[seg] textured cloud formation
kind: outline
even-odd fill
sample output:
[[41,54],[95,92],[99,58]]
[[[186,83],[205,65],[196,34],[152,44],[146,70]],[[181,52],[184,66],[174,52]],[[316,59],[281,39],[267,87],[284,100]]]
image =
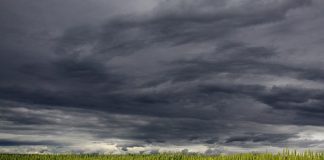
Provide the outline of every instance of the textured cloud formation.
[[155,153],[164,151],[193,152],[216,154],[223,152],[274,151],[287,147],[299,149],[321,149],[324,144],[324,138],[321,134],[324,129],[324,77],[322,47],[323,2],[318,0],[167,0],[151,1],[147,0],[121,1],[114,0],[106,1],[80,2],[76,0],[64,1],[50,1],[20,2],[5,0],[0,7],[0,84],[0,152],[59,153],[73,152],[84,153]]

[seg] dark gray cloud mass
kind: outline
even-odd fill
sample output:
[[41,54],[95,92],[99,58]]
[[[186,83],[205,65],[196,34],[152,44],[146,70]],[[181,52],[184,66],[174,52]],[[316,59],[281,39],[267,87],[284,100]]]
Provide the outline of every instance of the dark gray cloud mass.
[[110,153],[153,153],[166,151],[199,152],[209,154],[224,152],[262,151],[275,150],[287,147],[320,149],[324,147],[324,100],[323,40],[320,35],[323,31],[323,3],[319,0],[177,0],[95,1],[83,2],[75,0],[63,1],[15,1],[3,0],[0,6],[0,152],[44,152],[55,153],[72,152],[87,153],[91,152]]

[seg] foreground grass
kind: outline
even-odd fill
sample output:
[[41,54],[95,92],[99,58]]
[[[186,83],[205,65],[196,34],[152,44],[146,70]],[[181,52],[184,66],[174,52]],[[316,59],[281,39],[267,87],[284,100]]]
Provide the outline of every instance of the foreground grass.
[[44,155],[32,154],[28,155],[24,154],[0,154],[0,160],[324,160],[324,153],[306,152],[302,153],[290,152],[286,151],[278,154],[262,153],[264,154],[254,154],[250,153],[244,154],[222,155],[215,156],[199,155],[175,154],[165,154],[143,155]]

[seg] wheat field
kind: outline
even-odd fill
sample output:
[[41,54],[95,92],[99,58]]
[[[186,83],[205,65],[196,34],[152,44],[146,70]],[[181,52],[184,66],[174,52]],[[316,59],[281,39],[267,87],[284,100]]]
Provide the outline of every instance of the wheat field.
[[298,153],[295,151],[285,151],[277,154],[265,153],[256,154],[256,153],[235,154],[227,155],[212,155],[212,156],[196,154],[151,154],[142,155],[138,154],[132,155],[89,155],[91,154],[85,155],[56,155],[50,154],[46,155],[34,154],[0,154],[0,160],[324,160],[324,153],[320,153],[308,151],[302,153]]

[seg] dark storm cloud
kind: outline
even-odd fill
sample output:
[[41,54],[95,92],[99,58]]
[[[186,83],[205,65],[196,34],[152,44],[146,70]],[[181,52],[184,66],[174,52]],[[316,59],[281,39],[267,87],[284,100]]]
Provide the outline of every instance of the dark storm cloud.
[[[134,20],[130,18],[123,18],[112,21],[100,29],[85,27],[72,28],[64,33],[63,37],[59,39],[56,52],[60,54],[64,53],[67,56],[60,60],[51,62],[47,69],[37,69],[43,68],[43,64],[32,64],[30,67],[25,65],[19,67],[23,71],[18,71],[17,75],[9,76],[9,78],[14,78],[19,77],[29,79],[28,75],[21,74],[20,72],[37,72],[43,77],[36,77],[36,81],[42,83],[47,83],[39,88],[29,89],[30,83],[25,86],[13,84],[2,87],[2,97],[6,99],[31,101],[35,103],[55,104],[60,105],[86,106],[91,105],[101,107],[106,104],[119,105],[126,98],[118,98],[123,95],[117,95],[117,99],[112,102],[106,99],[113,99],[110,94],[112,88],[120,85],[123,79],[105,72],[107,68],[100,66],[103,62],[100,61],[101,56],[93,55],[88,55],[82,56],[83,52],[106,53],[108,57],[133,52],[138,48],[139,49],[158,42],[168,42],[177,43],[181,41],[187,41],[188,37],[193,41],[199,40],[200,37],[216,36],[211,39],[217,39],[220,35],[213,33],[215,27],[222,34],[233,32],[235,28],[245,27],[251,25],[256,25],[262,23],[272,22],[274,20],[268,18],[280,19],[284,17],[285,12],[300,5],[304,5],[306,1],[287,1],[277,8],[268,8],[264,11],[258,9],[255,17],[250,15],[255,12],[241,10],[237,13],[231,14],[222,10],[210,13],[203,14],[198,10],[195,16],[188,16],[186,8],[182,13],[175,15],[164,13],[146,19]],[[262,57],[270,55],[272,52],[263,47],[247,48],[237,47],[247,53],[243,56],[247,59],[246,61],[239,61],[231,60],[234,64],[239,63],[237,67],[232,69],[241,72],[241,67],[255,67],[254,63],[259,63],[249,60],[254,57]],[[138,105],[154,103],[156,99],[164,99],[158,93],[157,98],[153,98],[149,96],[136,96],[135,99],[130,97],[127,103]],[[54,85],[51,87],[62,88],[62,90],[56,91],[51,91],[47,85]],[[209,5],[209,2],[198,2],[198,4],[204,6]],[[99,86],[106,89],[97,89],[100,82],[105,83]],[[208,25],[207,29],[201,29],[200,26]],[[163,100],[157,100],[156,102],[164,104]],[[94,94],[97,97],[85,98]],[[190,7],[190,3],[184,3]],[[226,50],[226,46],[220,49]],[[226,61],[223,66],[227,65]],[[257,55],[253,54],[257,51]]]
[[244,74],[258,74],[265,75],[288,76],[293,77],[299,79],[304,79],[318,81],[322,81],[323,70],[315,68],[306,68],[302,66],[290,66],[285,64],[273,62],[268,60],[278,55],[276,50],[272,48],[249,46],[245,45],[241,43],[233,42],[225,42],[219,45],[217,49],[204,58],[199,58],[191,60],[183,60],[172,62],[175,67],[170,70],[167,77],[174,81],[181,80],[188,81],[201,78],[212,74],[227,73],[232,73],[237,75],[235,76],[244,76]]
[[24,141],[8,140],[5,139],[5,140],[0,139],[0,146],[23,146],[30,145],[34,146],[41,145],[48,145],[46,146],[50,145],[57,146],[62,144],[60,144],[55,142],[49,141]]
[[[106,12],[112,16],[104,23],[100,20],[93,22],[94,13],[86,13],[84,21],[79,15],[74,23],[70,14],[65,21],[59,15],[70,11],[62,9],[62,13],[55,9],[55,16],[45,15],[50,21],[30,17],[39,11],[27,12],[25,16],[18,9],[24,6],[18,5],[14,10],[17,14],[7,10],[0,10],[0,32],[3,36],[0,42],[0,89],[1,109],[0,119],[4,126],[0,128],[4,133],[29,136],[35,134],[44,135],[48,134],[61,135],[59,131],[68,132],[70,127],[77,136],[87,135],[90,141],[113,138],[132,141],[128,143],[115,145],[123,151],[144,147],[148,144],[166,146],[172,144],[182,145],[199,144],[210,146],[218,144],[248,147],[252,144],[256,146],[268,145],[279,146],[293,138],[298,138],[297,130],[287,131],[275,130],[281,125],[293,125],[302,126],[306,125],[323,126],[324,104],[323,79],[324,71],[320,69],[320,63],[316,63],[312,66],[283,60],[291,55],[275,45],[261,45],[242,38],[235,38],[239,33],[252,29],[258,30],[285,22],[296,12],[313,6],[310,0],[257,1],[250,0],[241,1],[177,0],[175,1],[161,1],[149,11],[143,13],[133,8],[134,14],[115,15],[118,11]],[[28,145],[56,145],[40,138],[34,141],[14,141],[2,138],[3,146]],[[122,2],[109,1],[109,6],[124,6]],[[80,14],[84,9],[83,3],[74,7]],[[35,8],[49,5],[32,3]],[[93,6],[99,6],[100,2],[93,2]],[[15,6],[13,1],[5,5]]]
[[[191,81],[206,79],[209,76],[213,74],[220,74],[224,73],[228,74],[228,79],[234,78],[233,79],[242,77],[246,74],[271,75],[278,76],[282,76],[286,75],[304,79],[310,79],[307,76],[303,77],[303,74],[307,72],[311,74],[313,72],[317,74],[318,70],[307,69],[307,71],[303,68],[290,67],[284,65],[251,60],[246,60],[243,58],[238,57],[238,59],[234,58],[226,59],[222,61],[206,60],[181,61],[175,63],[176,69],[169,70],[166,78],[176,82]],[[237,84],[233,83],[229,84],[218,83],[210,84],[205,84],[201,83],[198,88],[200,92],[208,94],[219,93],[243,95],[247,95],[252,96],[259,100],[276,108],[281,109],[298,109],[297,105],[303,106],[307,107],[308,104],[314,107],[318,106],[319,110],[314,110],[314,113],[320,111],[322,107],[318,105],[323,97],[323,90],[315,88],[311,89],[303,88],[296,88],[287,86],[285,87],[274,87],[270,90],[266,90],[265,86],[254,84]],[[289,103],[296,106],[290,107]],[[310,103],[316,103],[317,105],[313,105]],[[259,54],[263,52],[255,52]],[[309,80],[317,80],[317,78]],[[305,112],[308,109],[304,108]]]
[[[94,28],[90,26],[82,26],[70,29],[66,31],[62,38],[59,39],[57,53],[82,54],[84,46],[93,53],[104,54],[109,58],[116,56],[121,56],[133,53],[150,45],[161,45],[165,43],[173,45],[195,42],[212,41],[234,32],[240,28],[274,22],[284,19],[286,13],[291,9],[309,4],[312,1],[306,0],[299,0],[297,1],[290,1],[282,2],[282,5],[271,7],[266,7],[265,4],[252,3],[252,5],[259,5],[266,9],[246,10],[242,9],[234,10],[236,8],[224,9],[218,8],[219,2],[202,1],[190,3],[183,1],[174,1],[178,5],[184,5],[181,10],[165,8],[168,4],[174,2],[162,2],[160,9],[151,16],[141,17],[136,16],[118,17],[99,28]],[[204,13],[201,9],[208,6],[212,7],[214,11]],[[195,7],[195,4],[199,6],[194,10],[188,10],[192,7]]]
[[251,134],[253,135],[239,136],[231,137],[227,139],[225,143],[246,142],[246,141],[257,142],[262,142],[266,141],[270,143],[271,144],[273,144],[277,142],[282,142],[290,138],[294,137],[294,135],[284,134],[263,134],[255,135]]

